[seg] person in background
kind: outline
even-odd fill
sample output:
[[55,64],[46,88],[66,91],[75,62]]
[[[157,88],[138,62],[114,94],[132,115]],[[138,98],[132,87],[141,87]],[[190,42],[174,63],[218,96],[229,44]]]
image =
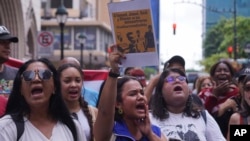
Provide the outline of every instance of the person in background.
[[242,95],[241,104],[241,109],[238,111],[232,114],[229,121],[228,128],[227,136],[227,140],[230,141],[230,125],[250,125],[249,119],[250,113],[250,98],[249,100],[250,94],[250,75],[246,75],[244,80],[242,82],[242,91],[241,97]]
[[212,89],[214,87],[215,83],[211,77],[209,76],[200,76],[199,78],[198,76],[197,82],[195,86],[197,90],[197,94],[198,94],[203,90],[208,89]]
[[[165,62],[163,71],[164,71],[171,68],[175,68],[180,70],[184,72],[184,73],[186,72],[185,69],[185,62],[184,58],[178,55],[176,55],[172,57],[166,62]],[[145,94],[148,100],[151,101],[151,97],[156,86],[159,80],[160,76],[160,74],[157,75],[151,79],[147,85],[147,87],[145,89]],[[191,95],[196,103],[200,105],[202,108],[203,106],[203,104],[201,100],[196,94],[192,94],[192,92],[193,91],[189,90]]]
[[146,76],[143,70],[144,69],[139,68],[135,68],[130,72],[130,76],[132,76],[136,77],[137,81],[138,79],[139,81],[143,86],[145,89],[146,85],[147,87]]
[[84,131],[87,138],[87,141],[94,141],[93,131],[93,127],[97,114],[97,109],[94,107],[90,106],[89,107],[87,102],[82,98],[81,91],[83,83],[83,74],[81,69],[79,65],[74,64],[70,63],[66,63],[58,67],[58,75],[60,82],[62,95],[65,102],[71,114],[77,118],[81,126],[83,131]]
[[[87,103],[88,101],[88,105],[90,105],[94,107],[98,107],[97,106],[96,104],[99,96],[99,93],[91,89],[84,86],[84,83],[83,83],[81,92],[82,96]],[[76,58],[72,57],[67,57],[63,59],[59,62],[59,66],[63,65],[64,64],[70,63],[80,66],[80,63]]]
[[[184,73],[185,71],[185,60],[183,59],[184,58],[178,55],[176,55],[172,57],[167,61],[165,62],[163,70],[164,71],[169,68],[176,68],[182,70]],[[151,79],[150,80],[145,89],[145,94],[148,100],[150,101],[152,94],[159,80],[160,74],[157,74],[156,76]]]
[[176,55],[172,57],[167,61],[165,62],[163,70],[166,70],[168,68],[176,68],[182,70],[184,73],[185,71],[185,62],[184,58],[178,55]]
[[240,108],[240,104],[239,104],[241,100],[244,89],[243,91],[243,82],[246,77],[246,76],[250,75],[250,66],[246,66],[239,71],[238,82],[237,80],[238,84],[238,87],[240,91],[238,92],[240,93],[237,98],[236,100]]
[[[175,127],[178,125],[183,127],[183,129],[188,129],[191,124],[195,126],[195,130],[196,136],[184,132],[183,140],[194,141],[198,140],[203,141],[226,141],[222,134],[218,125],[212,116],[205,110],[201,106],[194,102],[192,96],[190,95],[190,91],[187,83],[187,79],[185,74],[182,70],[174,68],[170,68],[162,72],[156,87],[155,92],[152,98],[151,108],[150,119],[152,123],[160,127],[164,134],[170,139],[177,139],[181,140],[182,136],[178,136],[177,131]],[[201,114],[203,110],[204,115]]]
[[125,67],[124,74],[125,75],[130,75],[130,72],[135,68],[133,67],[127,67],[126,69]]
[[[48,140],[65,141],[86,141],[85,135],[77,121],[72,118],[64,102],[63,102],[59,80],[57,78],[57,73],[56,69],[53,65],[49,60],[44,58],[41,58],[37,60],[30,60],[26,62],[20,67],[14,80],[13,89],[9,97],[6,109],[6,113],[0,120],[0,130],[1,128],[0,137],[1,141],[17,141],[17,128],[15,124],[16,122],[24,124],[24,129],[19,141],[44,141]],[[16,117],[12,119],[11,115]]]
[[235,72],[232,66],[228,61],[223,60],[217,62],[211,67],[210,71],[210,75],[215,83],[215,86],[211,89],[207,89],[203,91],[200,92],[199,96],[204,102],[204,106],[215,119],[217,122],[225,138],[227,137],[228,126],[229,120],[231,115],[239,109],[237,102],[235,100],[235,96],[236,98],[239,94],[239,89],[235,83],[234,84],[233,77]]
[[[137,140],[144,141],[166,141],[166,139],[159,128],[151,124],[148,115],[148,111],[147,100],[145,96],[144,97],[143,87],[137,79],[133,77],[129,76],[125,76],[121,78],[117,78],[120,76],[118,64],[120,63],[120,59],[125,56],[119,52],[113,52],[109,54],[109,58],[111,69],[102,90],[100,101],[98,108],[98,113],[95,125],[94,126],[94,133],[96,141],[133,141]],[[112,48],[116,48],[115,44]]]
[[[12,89],[13,83],[13,81],[18,70],[17,68],[12,67],[5,64],[6,61],[8,61],[11,53],[11,43],[17,43],[18,41],[18,37],[12,36],[9,31],[5,26],[1,26],[0,24],[0,94],[6,97],[8,97]],[[4,102],[4,100],[1,96],[1,100],[3,100]]]

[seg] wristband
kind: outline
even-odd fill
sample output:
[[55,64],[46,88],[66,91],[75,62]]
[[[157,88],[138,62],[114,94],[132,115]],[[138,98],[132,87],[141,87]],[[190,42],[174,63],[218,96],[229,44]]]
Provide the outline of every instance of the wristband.
[[113,78],[116,78],[120,76],[120,74],[118,73],[114,73],[111,69],[109,72],[109,76]]

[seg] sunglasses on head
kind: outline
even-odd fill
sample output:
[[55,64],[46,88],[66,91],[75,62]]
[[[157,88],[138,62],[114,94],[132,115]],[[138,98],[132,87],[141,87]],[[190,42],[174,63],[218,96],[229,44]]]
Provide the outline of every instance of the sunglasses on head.
[[24,71],[22,75],[23,79],[26,81],[33,81],[31,80],[35,79],[36,74],[38,74],[39,78],[42,80],[49,80],[53,74],[50,70],[38,70],[32,71],[34,70],[30,70],[28,71]]
[[177,79],[182,82],[186,81],[186,77],[182,76],[178,76],[176,77],[172,76],[168,76],[165,80],[167,82],[172,83],[176,81]]

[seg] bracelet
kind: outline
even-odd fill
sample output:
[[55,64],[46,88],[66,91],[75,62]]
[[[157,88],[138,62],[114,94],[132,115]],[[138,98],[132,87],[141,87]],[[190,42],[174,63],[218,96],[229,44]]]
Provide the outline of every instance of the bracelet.
[[116,78],[120,76],[120,74],[119,73],[115,73],[111,70],[110,70],[108,75],[113,78]]

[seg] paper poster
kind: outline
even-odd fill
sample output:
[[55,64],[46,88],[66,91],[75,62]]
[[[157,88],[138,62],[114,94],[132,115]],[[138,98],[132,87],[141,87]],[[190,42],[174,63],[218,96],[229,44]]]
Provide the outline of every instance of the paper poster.
[[121,67],[128,67],[151,66],[155,66],[159,65],[158,55],[157,51],[154,28],[151,11],[150,0],[132,0],[134,1],[117,2],[113,3],[109,3],[109,12],[111,23],[112,30],[115,44],[118,44],[118,50],[126,54],[126,59],[122,60]]

